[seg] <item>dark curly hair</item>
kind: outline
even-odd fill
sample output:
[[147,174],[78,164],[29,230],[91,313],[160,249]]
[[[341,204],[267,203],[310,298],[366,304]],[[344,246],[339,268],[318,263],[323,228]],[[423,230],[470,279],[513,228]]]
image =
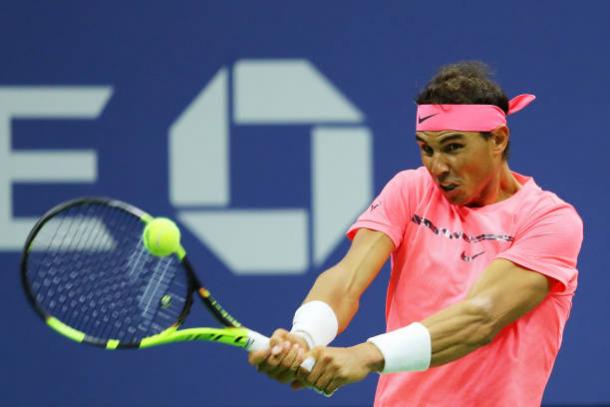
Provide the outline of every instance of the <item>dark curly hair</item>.
[[[415,100],[417,104],[485,104],[497,106],[508,114],[508,98],[499,85],[491,79],[492,75],[491,70],[488,65],[480,61],[463,61],[453,64],[442,66],[437,73],[417,96]],[[486,140],[491,137],[491,132],[480,132]],[[504,151],[503,157],[507,160],[509,151],[510,143]]]

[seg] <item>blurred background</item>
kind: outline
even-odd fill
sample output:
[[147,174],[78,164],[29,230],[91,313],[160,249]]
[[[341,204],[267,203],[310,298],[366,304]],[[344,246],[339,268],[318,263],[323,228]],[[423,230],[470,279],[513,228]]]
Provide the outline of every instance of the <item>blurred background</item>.
[[[544,405],[610,405],[610,301],[608,297],[610,137],[608,129],[610,78],[609,69],[610,3],[602,1],[466,1],[410,2],[307,1],[241,1],[121,2],[3,2],[0,6],[0,299],[3,318],[0,352],[0,406],[359,406],[372,405],[376,376],[342,389],[330,400],[307,391],[294,392],[255,373],[240,350],[207,343],[189,343],[139,351],[105,351],[72,343],[46,328],[26,303],[19,281],[20,248],[35,218],[60,201],[83,195],[104,195],[128,201],[154,214],[176,218],[183,230],[185,247],[201,278],[229,310],[248,325],[268,335],[277,327],[289,327],[293,313],[317,275],[338,260],[349,246],[343,232],[396,171],[421,165],[414,140],[414,96],[441,64],[476,58],[489,63],[508,96],[534,92],[538,100],[509,120],[512,136],[511,169],[528,175],[575,206],[585,222],[585,239],[579,261],[579,285],[562,347],[544,397]],[[384,329],[384,303],[388,266],[365,295],[353,324],[336,342],[342,345],[355,344]],[[195,306],[190,324],[213,324],[205,311]]]

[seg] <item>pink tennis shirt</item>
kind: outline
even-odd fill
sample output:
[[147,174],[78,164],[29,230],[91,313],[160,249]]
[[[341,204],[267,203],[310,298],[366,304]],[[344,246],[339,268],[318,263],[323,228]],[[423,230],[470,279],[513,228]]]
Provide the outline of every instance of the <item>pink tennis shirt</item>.
[[396,248],[391,257],[392,264],[386,303],[387,330],[391,331],[427,317],[463,299],[484,270],[494,259],[503,258],[523,267],[546,275],[554,281],[549,295],[533,310],[499,332],[491,343],[453,362],[421,372],[406,372],[381,375],[375,398],[375,406],[532,406],[539,405],[561,343],[564,326],[569,315],[577,281],[576,263],[583,236],[582,222],[574,208],[553,194],[538,187],[532,178],[513,173],[522,186],[513,196],[497,203],[477,208],[461,207],[449,204],[424,167],[398,173],[348,231],[348,238],[353,238],[359,228],[366,228],[382,232],[390,237]]

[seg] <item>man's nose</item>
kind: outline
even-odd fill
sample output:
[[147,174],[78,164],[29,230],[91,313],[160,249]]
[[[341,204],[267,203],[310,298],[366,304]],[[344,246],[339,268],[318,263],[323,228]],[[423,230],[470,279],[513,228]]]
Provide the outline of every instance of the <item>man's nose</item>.
[[447,162],[442,154],[435,154],[431,157],[430,166],[430,171],[434,177],[442,181],[442,179],[448,175],[449,171],[449,167]]

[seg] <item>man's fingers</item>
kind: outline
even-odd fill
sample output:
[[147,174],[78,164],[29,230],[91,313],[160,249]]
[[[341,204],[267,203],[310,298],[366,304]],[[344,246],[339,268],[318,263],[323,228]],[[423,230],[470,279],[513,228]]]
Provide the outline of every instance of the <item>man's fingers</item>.
[[327,388],[323,389],[324,394],[328,396],[332,396],[343,383],[343,380],[336,377],[331,380],[331,382],[325,387]]
[[[288,333],[289,332],[283,329],[278,329],[276,330],[275,330],[270,338],[269,343],[269,348],[273,350],[275,348],[282,343],[286,341]],[[278,354],[281,349],[277,349],[276,351]]]
[[317,348],[316,348],[304,354],[304,360],[297,369],[297,376],[300,381],[306,381],[307,376],[310,374],[314,366],[313,364],[308,363],[308,361],[314,360],[315,354],[317,354]]
[[269,356],[263,364],[264,365],[266,365],[266,369],[263,370],[266,371],[271,372],[273,371],[280,366],[281,362],[285,355],[283,354],[281,349],[282,349],[280,345],[276,345],[276,349],[278,346],[280,349],[279,351],[275,351],[280,353],[274,353],[273,347],[270,351],[270,352]]
[[289,348],[288,347],[288,352],[283,359],[281,363],[282,368],[286,370],[293,371],[292,367],[296,360],[297,360],[299,353],[300,346],[297,344],[293,344],[287,343]]
[[297,344],[293,344],[289,342],[285,342],[275,345],[275,349],[270,349],[268,358],[260,365],[260,370],[266,373],[273,378],[283,382],[287,382],[293,379],[296,370],[293,366],[298,366],[299,361],[303,358],[304,350]]
[[326,370],[328,371],[323,372],[316,381],[316,382],[312,384],[318,389],[324,392],[326,392],[326,388],[330,385],[332,380],[333,380],[334,373],[331,368]]
[[296,373],[300,367],[301,367],[305,357],[305,353],[304,349],[299,346],[298,348],[297,346],[296,354],[295,358],[289,368],[293,373]]
[[298,372],[303,381],[305,381],[308,385],[313,386],[325,370],[325,364],[320,358],[321,352],[321,348],[314,348],[306,357],[312,357],[316,362],[312,370],[308,372],[305,368],[301,368]]
[[252,365],[258,365],[264,361],[270,354],[270,349],[263,349],[265,350],[253,351],[248,354],[248,362]]
[[300,363],[304,360],[304,356],[307,348],[302,339],[295,336],[283,329],[277,329],[270,338],[268,350],[252,352],[248,357],[250,363],[256,366],[257,370],[266,374],[273,379],[285,383],[289,383],[294,381],[297,370],[298,371]]
[[283,370],[281,371],[277,371],[277,373],[270,373],[270,376],[274,378],[276,380],[280,382],[285,384],[290,383],[294,380],[294,375],[291,371],[287,370]]
[[287,372],[291,373],[289,369],[293,362],[298,350],[293,348],[289,342],[286,342],[275,346],[279,349],[274,355],[274,349],[271,350],[271,354],[267,362],[269,369],[267,370],[268,374],[279,380],[280,376],[283,376]]

